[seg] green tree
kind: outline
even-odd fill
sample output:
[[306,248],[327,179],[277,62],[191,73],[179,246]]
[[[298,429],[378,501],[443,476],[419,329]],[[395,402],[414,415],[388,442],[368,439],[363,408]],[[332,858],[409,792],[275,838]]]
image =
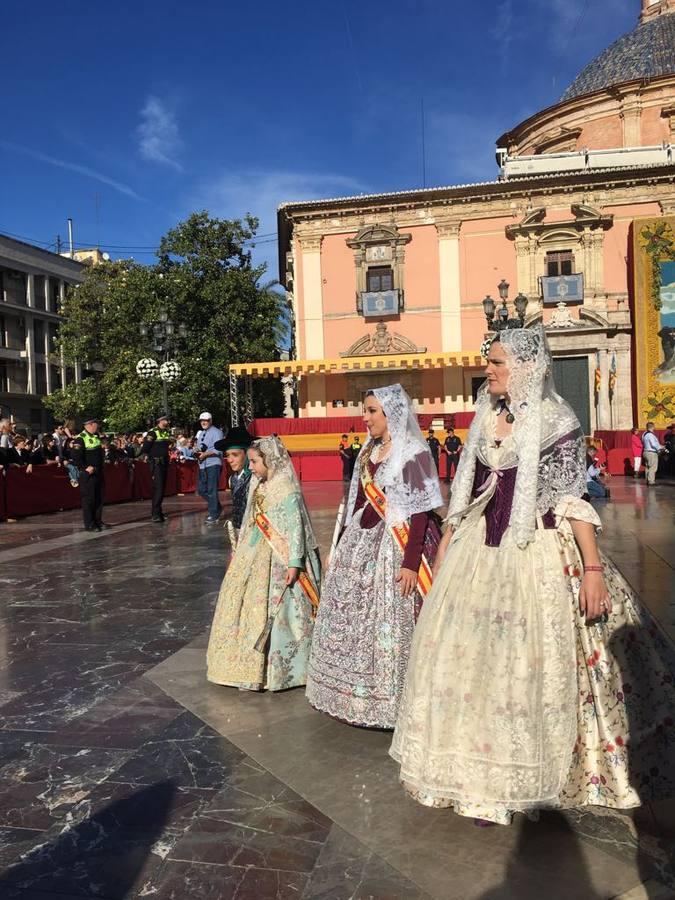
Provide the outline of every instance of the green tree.
[[[58,417],[78,416],[86,412],[103,415],[108,426],[116,430],[138,428],[161,410],[162,388],[159,378],[143,380],[136,373],[136,364],[143,356],[159,359],[152,349],[152,337],[141,338],[139,324],[157,322],[162,307],[174,323],[185,325],[186,337],[177,340],[172,356],[181,366],[181,378],[169,388],[169,404],[175,421],[192,424],[201,409],[210,409],[216,421],[225,422],[229,416],[229,363],[273,359],[287,329],[285,299],[272,283],[264,283],[265,266],[253,266],[248,246],[255,237],[258,221],[248,215],[244,221],[214,219],[199,211],[167,233],[161,240],[156,265],[146,266],[130,261],[110,262],[88,268],[84,282],[67,294],[58,344],[69,366],[79,361],[85,371],[82,383],[56,392],[44,401]],[[256,414],[279,415],[284,407],[280,383],[274,381],[255,391]]]

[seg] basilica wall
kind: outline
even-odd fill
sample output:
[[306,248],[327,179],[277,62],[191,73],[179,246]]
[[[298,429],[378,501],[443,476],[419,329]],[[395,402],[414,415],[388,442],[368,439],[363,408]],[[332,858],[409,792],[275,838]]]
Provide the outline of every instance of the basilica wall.
[[511,156],[529,155],[627,147],[657,146],[675,141],[675,125],[673,103],[675,92],[675,77],[667,76],[647,83],[636,82],[574,98],[546,109],[532,116],[500,137],[498,144],[507,148]]

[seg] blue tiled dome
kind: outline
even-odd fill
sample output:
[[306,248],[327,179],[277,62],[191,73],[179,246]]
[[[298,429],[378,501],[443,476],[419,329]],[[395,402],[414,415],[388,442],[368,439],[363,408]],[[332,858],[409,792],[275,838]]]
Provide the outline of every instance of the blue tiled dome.
[[623,83],[639,79],[647,80],[670,74],[675,74],[675,13],[661,15],[640,25],[634,30],[620,38],[585,67],[563,94],[561,101],[567,100]]

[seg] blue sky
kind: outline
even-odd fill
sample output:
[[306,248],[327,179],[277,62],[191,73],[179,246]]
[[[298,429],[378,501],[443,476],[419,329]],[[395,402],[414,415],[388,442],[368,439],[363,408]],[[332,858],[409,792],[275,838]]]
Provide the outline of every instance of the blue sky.
[[495,178],[494,139],[534,111],[554,103],[582,66],[637,22],[640,0],[314,0],[262,0],[244,5],[226,0],[126,0],[90,4],[4,1],[2,35],[3,126],[0,130],[0,230],[48,244],[66,236],[66,217],[75,219],[75,241],[148,262],[161,234],[193,210],[207,208],[214,216],[235,217],[249,211],[261,219],[260,235],[271,235],[256,249],[257,259],[270,261],[270,277],[276,277],[275,210],[280,201],[414,188],[422,186],[421,100],[426,110],[426,185],[462,183]]

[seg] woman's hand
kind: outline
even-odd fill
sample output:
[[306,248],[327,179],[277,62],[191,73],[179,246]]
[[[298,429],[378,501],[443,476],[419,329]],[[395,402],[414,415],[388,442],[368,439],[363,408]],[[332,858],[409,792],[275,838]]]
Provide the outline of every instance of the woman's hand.
[[288,567],[286,576],[285,583],[287,587],[292,587],[297,580],[300,572],[300,569],[296,567]]
[[612,609],[611,599],[607,590],[602,573],[595,571],[584,572],[579,596],[580,610],[588,621],[596,620],[606,613],[611,613]]
[[432,570],[432,578],[435,579],[437,575],[450,542],[454,533],[454,526],[448,526],[440,541],[435,561]]
[[417,582],[417,573],[410,569],[403,567],[401,567],[395,581],[399,584],[402,597],[408,597],[415,589]]

